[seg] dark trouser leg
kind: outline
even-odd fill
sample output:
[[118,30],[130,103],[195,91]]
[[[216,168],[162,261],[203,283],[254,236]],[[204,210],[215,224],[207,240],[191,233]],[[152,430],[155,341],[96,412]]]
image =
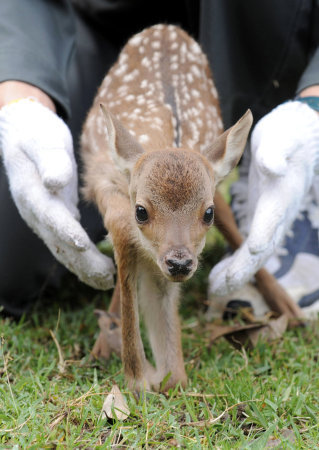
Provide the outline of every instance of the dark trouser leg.
[[63,271],[62,265],[58,264],[47,248],[42,242],[29,228],[21,218],[14,203],[11,198],[8,188],[7,178],[1,164],[0,171],[0,203],[1,207],[0,220],[0,303],[9,314],[20,315],[28,306],[32,301],[38,298],[44,287],[48,284],[56,284],[58,277]]

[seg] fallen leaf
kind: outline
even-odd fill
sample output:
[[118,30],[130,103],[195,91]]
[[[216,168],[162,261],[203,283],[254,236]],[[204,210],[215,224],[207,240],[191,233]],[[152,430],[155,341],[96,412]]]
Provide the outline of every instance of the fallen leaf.
[[281,337],[286,330],[288,325],[288,320],[287,316],[283,314],[279,318],[266,320],[264,318],[262,321],[248,324],[220,325],[211,325],[210,328],[211,332],[210,339],[210,344],[211,344],[220,337],[225,337],[235,348],[239,349],[245,346],[249,348],[252,348],[256,346],[259,339],[261,339],[268,342]]
[[113,419],[117,419],[123,421],[129,416],[130,412],[128,406],[124,397],[119,389],[117,385],[114,385],[104,401],[102,409],[102,414],[104,413],[108,418]]
[[280,338],[287,329],[288,323],[288,317],[284,314],[278,318],[269,320],[269,322],[262,327],[254,330],[250,330],[249,334],[249,338],[254,348],[256,346],[259,339],[269,342],[276,339]]
[[292,444],[294,444],[296,439],[293,430],[287,429],[283,429],[280,433],[280,438],[276,439],[272,435],[266,444],[265,448],[272,448],[277,447],[283,443],[284,442],[288,442]]

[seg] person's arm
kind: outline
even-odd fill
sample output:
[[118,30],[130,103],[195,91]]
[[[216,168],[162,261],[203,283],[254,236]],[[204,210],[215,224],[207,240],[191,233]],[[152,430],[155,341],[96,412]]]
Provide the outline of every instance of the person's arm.
[[319,171],[319,50],[318,48],[298,86],[296,99],[278,106],[258,122],[253,131],[251,139],[251,149],[252,157],[249,171],[248,194],[248,226],[249,232],[247,238],[240,248],[230,257],[225,259],[213,269],[210,275],[210,292],[220,295],[230,292],[239,288],[252,278],[255,273],[282,242],[305,203],[305,199],[313,182],[314,176]]
[[[68,95],[67,73],[71,56],[74,49],[75,31],[75,26],[72,7],[69,0],[50,1],[44,0],[30,0],[26,1],[16,0],[0,1],[0,82],[23,82],[29,85],[36,87],[49,96],[55,104],[58,114],[66,120],[70,115],[70,107]],[[22,86],[10,86],[14,88],[18,87],[18,91],[12,93],[13,97],[18,93],[25,94]],[[5,86],[6,91],[9,86]]]
[[96,288],[107,289],[113,286],[113,278],[114,268],[112,260],[101,254],[80,224],[78,206],[78,177],[70,130],[60,116],[67,118],[70,112],[68,102],[66,76],[73,43],[72,15],[67,1],[58,1],[30,0],[22,2],[18,0],[11,0],[7,2],[0,2],[0,153],[7,177],[12,197],[21,216],[30,227],[45,243],[54,256],[83,281]]
[[5,81],[0,84],[0,109],[4,106],[10,103],[18,100],[24,98],[33,98],[35,99],[44,106],[50,109],[54,112],[56,112],[56,108],[54,103],[52,99],[47,94],[37,87],[24,82],[18,81]]

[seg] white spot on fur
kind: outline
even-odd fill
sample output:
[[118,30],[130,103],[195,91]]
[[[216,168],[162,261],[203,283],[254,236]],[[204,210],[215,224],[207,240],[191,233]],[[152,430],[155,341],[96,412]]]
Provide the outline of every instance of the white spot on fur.
[[191,73],[187,73],[186,76],[187,81],[188,83],[192,83],[194,80],[194,78],[192,74]]
[[160,49],[160,41],[152,41],[151,43],[151,47],[154,49]]
[[134,69],[134,70],[123,77],[123,81],[126,82],[124,83],[132,81],[138,77],[139,73],[140,73],[138,69]]
[[191,70],[194,75],[199,78],[200,76],[201,78],[201,72],[198,67],[198,66],[194,64],[191,66]]
[[175,41],[177,37],[177,33],[174,29],[170,31],[169,36],[169,37],[171,41]]
[[191,92],[192,96],[196,98],[199,98],[200,96],[200,92],[198,90],[194,89],[192,89]]
[[158,51],[155,51],[153,54],[152,58],[154,62],[155,63],[159,63],[160,59],[162,55],[162,53]]
[[140,85],[142,89],[143,89],[147,88],[149,84],[148,80],[144,79],[144,81],[143,79]]
[[193,52],[188,52],[187,55],[187,59],[191,62],[196,62],[197,60],[197,56],[192,53]]
[[124,99],[128,102],[131,102],[135,100],[135,96],[131,94],[129,95]]
[[143,39],[143,38],[141,34],[138,34],[136,35],[130,39],[129,44],[133,46],[139,46],[141,43]]
[[122,85],[118,87],[117,91],[119,95],[119,96],[123,96],[127,94],[129,90],[129,86],[127,85]]
[[119,60],[119,64],[122,64],[128,60],[128,54],[124,52],[121,52],[120,55]]
[[162,119],[158,117],[154,117],[154,121],[157,125],[161,126],[163,125],[163,121]]
[[216,88],[213,86],[211,89],[211,91],[212,95],[216,98],[218,98],[218,94]]
[[197,117],[196,120],[196,122],[199,127],[202,127],[203,126],[203,122],[201,118],[199,117]]
[[145,56],[145,58],[144,56],[141,62],[141,65],[148,68],[151,67],[151,62],[149,58]]
[[137,98],[137,104],[140,106],[145,104],[146,102],[145,97],[141,95],[140,94]]
[[191,51],[193,51],[193,53],[198,54],[202,53],[201,52],[201,49],[198,43],[194,41],[193,41],[191,45]]
[[124,63],[119,65],[118,66],[114,72],[114,75],[120,77],[127,71],[128,67],[128,65]]
[[101,98],[105,96],[107,89],[104,87],[103,87],[100,92],[99,94],[99,98],[100,96]]
[[143,144],[149,142],[150,140],[149,136],[145,134],[141,135],[140,135],[138,139],[141,144]]

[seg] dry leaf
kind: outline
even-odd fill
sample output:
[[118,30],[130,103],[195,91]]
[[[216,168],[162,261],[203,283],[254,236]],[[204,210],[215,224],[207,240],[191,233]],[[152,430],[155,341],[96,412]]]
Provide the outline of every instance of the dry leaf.
[[283,438],[275,439],[275,438],[271,436],[269,440],[266,444],[265,448],[272,448],[277,447],[283,443],[288,441],[289,443],[294,444],[296,439],[294,432],[290,429],[285,429],[281,430],[280,435]]
[[244,325],[240,324],[220,326],[221,325],[214,325],[209,328],[211,329],[210,344],[211,344],[220,337],[225,337],[235,348],[239,349],[244,346],[251,348],[256,346],[259,339],[270,341],[277,339],[283,335],[287,328],[288,323],[288,319],[286,315],[281,315],[278,319],[263,320],[260,322],[245,324]]
[[272,319],[264,326],[258,329],[250,330],[249,334],[249,338],[254,348],[256,346],[259,339],[267,341],[271,341],[280,338],[287,329],[288,323],[288,317],[284,314],[276,319]]
[[117,385],[114,385],[104,401],[102,409],[102,414],[104,413],[107,417],[112,419],[125,420],[129,416],[130,412],[128,406],[124,397],[120,391]]

